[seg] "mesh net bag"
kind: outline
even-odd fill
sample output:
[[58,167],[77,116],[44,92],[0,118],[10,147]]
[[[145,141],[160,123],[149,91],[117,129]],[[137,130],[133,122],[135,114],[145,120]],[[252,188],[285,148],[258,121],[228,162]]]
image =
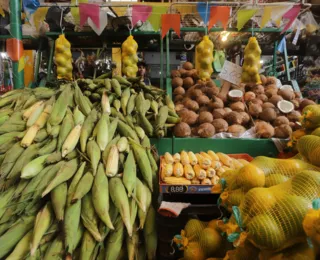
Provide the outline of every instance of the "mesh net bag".
[[297,148],[299,152],[303,157],[305,159],[311,163],[319,167],[320,167],[320,137],[312,135],[307,135],[300,138],[297,143]]
[[226,191],[221,194],[220,197],[221,200],[220,205],[224,207],[230,212],[232,211],[232,206],[239,206],[245,195],[245,192],[241,189],[235,189],[237,190]]
[[312,201],[318,198],[320,191],[320,172],[307,170],[296,174],[293,178],[281,184],[267,188],[256,188],[252,189],[246,194],[239,207],[234,207],[234,214],[241,231],[244,231],[236,238],[239,244],[247,239],[258,248],[262,250],[269,250],[278,251],[306,239],[302,223],[307,213],[312,207]]
[[314,129],[320,126],[320,105],[309,105],[305,107],[302,112],[301,123],[304,128],[310,129]]

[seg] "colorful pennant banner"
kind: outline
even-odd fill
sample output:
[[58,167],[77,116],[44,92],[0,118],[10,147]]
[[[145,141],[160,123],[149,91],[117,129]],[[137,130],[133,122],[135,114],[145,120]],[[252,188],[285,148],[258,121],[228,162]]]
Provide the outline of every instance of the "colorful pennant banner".
[[251,19],[258,10],[259,9],[242,9],[237,12],[237,29],[240,30],[241,30],[246,23]]
[[286,13],[285,14],[283,17],[285,19],[289,19],[289,20],[283,29],[281,33],[281,34],[288,30],[291,26],[294,21],[297,17],[301,9],[301,6],[299,5],[295,5],[297,6],[294,6]]
[[167,6],[153,6],[152,9],[152,13],[149,17],[148,20],[152,26],[154,30],[155,31],[157,32],[160,28],[160,24],[161,20],[160,17],[167,12]]
[[226,6],[214,6],[210,8],[210,18],[208,28],[209,31],[212,27],[214,25],[219,21],[221,22],[224,29],[225,31],[226,29],[228,24],[228,20],[230,15],[230,7]]
[[90,4],[80,3],[79,6],[80,20],[80,24],[81,28],[87,21],[89,17],[98,29],[100,28],[100,9],[99,5],[95,4]]
[[132,8],[132,26],[135,26],[139,20],[140,21],[145,22],[150,15],[152,11],[152,7],[151,6],[141,5],[133,5]]
[[207,2],[201,2],[197,3],[197,10],[202,19],[204,23],[204,24],[208,24],[207,23],[209,19],[210,16],[211,18],[210,10],[212,9],[210,9],[213,5],[214,4],[210,4]]
[[162,38],[164,38],[164,37],[170,29],[171,28],[176,32],[179,37],[180,37],[180,14],[164,14],[161,16],[162,34]]
[[271,13],[274,7],[268,6],[263,9],[263,14],[260,26],[260,28],[264,28],[266,24],[270,21],[271,17]]

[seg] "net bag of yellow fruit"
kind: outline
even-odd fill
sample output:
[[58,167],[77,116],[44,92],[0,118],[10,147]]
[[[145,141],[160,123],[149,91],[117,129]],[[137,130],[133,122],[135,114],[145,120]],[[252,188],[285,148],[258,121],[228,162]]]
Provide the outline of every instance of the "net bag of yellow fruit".
[[59,35],[58,39],[55,42],[55,52],[54,56],[55,60],[54,60],[57,67],[57,78],[59,79],[72,80],[72,69],[73,71],[72,63],[72,59],[71,46],[70,42],[66,39],[64,34],[60,35]]
[[234,206],[233,210],[235,218],[240,229],[240,232],[236,232],[228,236],[236,244],[240,244],[247,239],[254,245],[261,250],[280,251],[306,239],[304,232],[302,223],[308,211],[311,207],[312,201],[318,197],[320,193],[320,172],[307,170],[299,173],[284,183],[267,188],[256,188],[249,190],[239,207]]
[[260,62],[261,50],[257,40],[255,37],[250,37],[247,46],[245,47],[244,54],[244,63],[243,63],[241,79],[242,83],[248,83],[261,84],[261,81],[259,73],[261,66]]
[[197,45],[196,50],[196,68],[198,72],[199,76],[200,79],[204,81],[210,79],[213,72],[213,60],[214,62],[213,53],[214,45],[212,41],[210,40],[208,36],[204,36],[201,42]]
[[320,105],[308,105],[303,109],[302,114],[301,121],[302,127],[313,130],[320,126]]
[[136,76],[138,69],[137,65],[138,59],[137,52],[138,48],[138,44],[137,43],[134,39],[132,35],[130,35],[122,44],[122,72],[125,76],[130,77],[136,77]]
[[307,135],[300,138],[297,143],[297,148],[299,152],[303,157],[305,159],[314,165],[320,167],[320,137],[312,135]]

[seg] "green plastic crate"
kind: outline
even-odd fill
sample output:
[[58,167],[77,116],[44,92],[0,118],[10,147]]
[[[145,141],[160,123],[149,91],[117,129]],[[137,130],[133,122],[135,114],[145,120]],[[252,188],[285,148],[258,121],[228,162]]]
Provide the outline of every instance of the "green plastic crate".
[[234,138],[230,139],[222,139],[188,138],[173,138],[173,153],[181,152],[183,150],[197,152],[203,151],[212,150],[216,152],[221,152],[229,154],[242,153],[246,153],[254,157],[259,156],[263,156],[276,157],[279,152],[271,139],[238,139]]
[[158,152],[159,155],[163,155],[165,152],[169,152],[171,155],[173,152],[173,139],[171,138],[150,138],[151,144],[153,145],[157,148]]

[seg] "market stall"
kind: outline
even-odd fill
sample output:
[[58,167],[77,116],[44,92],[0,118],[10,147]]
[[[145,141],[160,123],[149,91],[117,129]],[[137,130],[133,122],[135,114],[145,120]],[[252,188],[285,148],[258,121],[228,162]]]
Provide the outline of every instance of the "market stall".
[[[293,55],[291,43],[318,31],[319,27],[310,17],[310,4],[304,2],[260,3],[256,2],[154,3],[121,4],[105,3],[40,3],[36,1],[23,1],[23,24],[17,15],[10,15],[10,35],[1,35],[0,39],[7,39],[6,49],[12,76],[14,89],[0,96],[0,259],[177,259],[181,256],[185,260],[228,259],[293,259],[300,257],[317,260],[320,181],[319,145],[320,109],[316,102],[302,97],[296,77],[300,59]],[[146,84],[138,64],[148,58],[152,60],[153,70],[157,70],[157,86]],[[10,11],[22,12],[18,1],[10,1]],[[27,55],[35,58],[32,73],[27,68]],[[278,159],[280,150],[290,159]],[[28,87],[23,83],[29,73]],[[9,11],[0,3],[0,10]]]

